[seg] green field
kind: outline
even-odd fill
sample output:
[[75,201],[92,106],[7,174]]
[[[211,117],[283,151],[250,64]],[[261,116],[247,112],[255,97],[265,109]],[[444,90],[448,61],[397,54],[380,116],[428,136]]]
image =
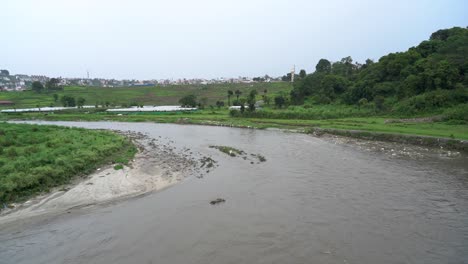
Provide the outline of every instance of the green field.
[[[14,92],[0,92],[0,100],[6,100],[13,101],[16,108],[34,107],[39,106],[43,107],[52,105],[57,106],[61,106],[60,102],[54,102],[53,94],[55,93],[60,97],[67,95],[77,98],[82,96],[86,101],[86,105],[93,105],[108,102],[112,105],[130,104],[135,102],[139,104],[150,105],[177,105],[180,98],[186,95],[195,94],[198,99],[207,98],[208,104],[214,105],[216,101],[221,100],[227,101],[227,91],[230,90],[234,91],[239,89],[245,96],[250,90],[255,89],[262,93],[266,88],[269,95],[274,94],[280,91],[289,91],[292,87],[291,83],[283,82],[278,82],[274,83],[231,84],[186,85],[153,86],[149,87],[117,87],[113,88],[99,87],[92,87],[70,86],[64,88],[64,91],[36,93],[32,91]],[[12,108],[12,106],[4,106],[0,108]],[[235,99],[235,95],[231,98]]]
[[216,109],[212,110],[202,110],[194,112],[164,113],[135,113],[120,115],[112,113],[99,112],[95,113],[74,112],[50,114],[36,113],[32,113],[0,115],[0,119],[6,120],[11,119],[62,121],[111,121],[134,122],[146,122],[169,123],[215,125],[220,125],[240,127],[267,128],[276,128],[302,130],[307,130],[314,127],[339,129],[348,130],[358,130],[399,134],[418,135],[459,139],[468,140],[468,124],[461,122],[445,121],[425,123],[410,123],[412,122],[389,123],[385,122],[389,117],[356,117],[308,120],[290,119],[254,118],[236,117],[231,117],[228,110],[224,109]]
[[136,148],[126,137],[111,132],[52,126],[0,123],[0,205],[11,202],[20,201],[34,194],[48,191],[53,187],[67,183],[75,177],[89,172],[106,163],[127,163],[129,159],[133,157],[136,152]]
[[[180,123],[265,128],[270,127],[305,130],[315,127],[351,130],[357,130],[403,134],[419,135],[461,139],[468,139],[468,124],[465,113],[468,109],[466,104],[461,104],[450,107],[443,107],[424,112],[420,116],[444,116],[444,121],[424,123],[386,123],[385,119],[407,117],[407,115],[390,111],[378,111],[373,104],[363,106],[340,104],[316,104],[307,102],[301,106],[291,106],[281,109],[277,109],[272,105],[260,111],[250,112],[246,111],[243,115],[236,117],[231,116],[227,108],[206,107],[205,110],[200,110],[193,113],[131,113],[120,115],[113,113],[106,113],[104,109],[86,109],[47,113],[0,114],[0,120],[45,120],[98,121],[102,120],[115,121],[145,122]],[[273,83],[194,85],[178,85],[159,87],[134,87],[112,88],[90,87],[65,87],[65,90],[58,93],[59,97],[65,95],[85,98],[88,104],[102,103],[107,101],[114,105],[129,104],[133,102],[148,105],[177,105],[180,98],[189,94],[195,94],[199,98],[208,98],[208,105],[212,105],[218,100],[222,100],[227,103],[227,90],[241,90],[244,99],[252,89],[258,90],[257,101],[262,98],[263,90],[267,89],[270,99],[280,93],[287,94],[292,88],[292,84],[285,82]],[[26,107],[46,106],[54,103],[52,93],[37,93],[30,91],[24,92],[0,92],[0,100],[11,100],[15,102],[17,108]],[[236,99],[234,94],[231,100]],[[412,117],[419,115],[408,115]]]

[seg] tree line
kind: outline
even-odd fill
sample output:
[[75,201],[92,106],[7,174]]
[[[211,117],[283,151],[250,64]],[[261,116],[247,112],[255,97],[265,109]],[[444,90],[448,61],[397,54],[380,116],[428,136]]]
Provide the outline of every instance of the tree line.
[[60,84],[60,79],[56,78],[51,78],[44,85],[40,82],[38,81],[34,81],[32,84],[32,90],[38,93],[45,91],[49,92],[50,91],[60,91],[64,90],[63,86],[61,85]]
[[[332,62],[326,59],[321,59],[316,66],[313,74],[305,74],[304,70],[296,77],[290,96],[291,104],[300,105],[309,100],[319,104],[337,103],[353,104],[361,106],[371,102],[378,108],[383,108],[387,100],[392,103],[429,93],[436,94],[430,97],[434,100],[435,106],[444,104],[443,100],[456,101],[444,103],[466,103],[468,99],[467,91],[468,85],[468,28],[455,27],[450,29],[444,29],[433,33],[430,38],[405,52],[392,53],[382,57],[377,63],[369,59],[363,64],[357,63],[350,57],[346,57],[336,62]],[[414,103],[419,100],[413,99]],[[448,93],[443,91],[453,91]],[[454,94],[457,96],[448,96]]]

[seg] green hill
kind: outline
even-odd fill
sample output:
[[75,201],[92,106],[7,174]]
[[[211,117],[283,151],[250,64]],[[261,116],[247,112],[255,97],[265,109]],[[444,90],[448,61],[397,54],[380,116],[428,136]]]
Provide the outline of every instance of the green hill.
[[455,107],[467,111],[468,93],[468,28],[455,27],[450,29],[439,30],[431,35],[429,40],[424,41],[417,46],[403,52],[392,53],[380,58],[378,62],[367,60],[365,64],[354,63],[351,57],[344,58],[340,61],[332,63],[325,59],[320,60],[316,67],[316,71],[302,78],[298,78],[290,95],[292,104],[303,105],[307,108],[319,104],[346,104],[374,108],[380,113],[390,113],[403,116],[412,115],[439,114],[444,109]]

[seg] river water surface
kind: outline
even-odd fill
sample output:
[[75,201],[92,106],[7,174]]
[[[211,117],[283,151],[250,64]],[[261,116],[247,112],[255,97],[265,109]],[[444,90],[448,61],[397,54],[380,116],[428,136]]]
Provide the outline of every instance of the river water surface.
[[[144,133],[151,137],[163,139],[179,150],[189,148],[195,157],[209,156],[218,162],[216,168],[202,178],[191,175],[184,181],[168,189],[118,203],[79,209],[67,214],[35,220],[21,221],[0,228],[0,263],[295,263],[468,263],[468,158],[462,155],[452,158],[434,156],[398,158],[381,152],[363,150],[352,145],[336,144],[331,140],[288,132],[215,127],[141,123],[71,122],[55,122],[52,124],[97,128],[128,130]],[[249,153],[263,155],[267,161],[251,164],[252,158],[231,157],[208,146],[223,145],[235,147]],[[227,202],[215,205],[208,203],[215,198],[223,198]]]

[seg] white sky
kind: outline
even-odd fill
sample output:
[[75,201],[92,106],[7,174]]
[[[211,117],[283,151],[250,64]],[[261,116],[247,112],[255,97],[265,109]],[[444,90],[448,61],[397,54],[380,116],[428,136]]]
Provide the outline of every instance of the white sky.
[[360,1],[332,0],[317,1],[313,0],[154,0],[0,0],[0,69],[8,69],[13,74],[21,73],[68,77],[85,77],[87,68],[93,77],[128,79],[190,78],[199,76],[204,78],[271,75],[276,76],[286,74],[295,63],[297,69],[305,68],[310,73],[320,58],[337,60],[349,55],[361,62],[368,58],[377,59],[390,52],[403,51],[427,38],[436,30],[456,26],[468,27],[468,0],[364,0]]

